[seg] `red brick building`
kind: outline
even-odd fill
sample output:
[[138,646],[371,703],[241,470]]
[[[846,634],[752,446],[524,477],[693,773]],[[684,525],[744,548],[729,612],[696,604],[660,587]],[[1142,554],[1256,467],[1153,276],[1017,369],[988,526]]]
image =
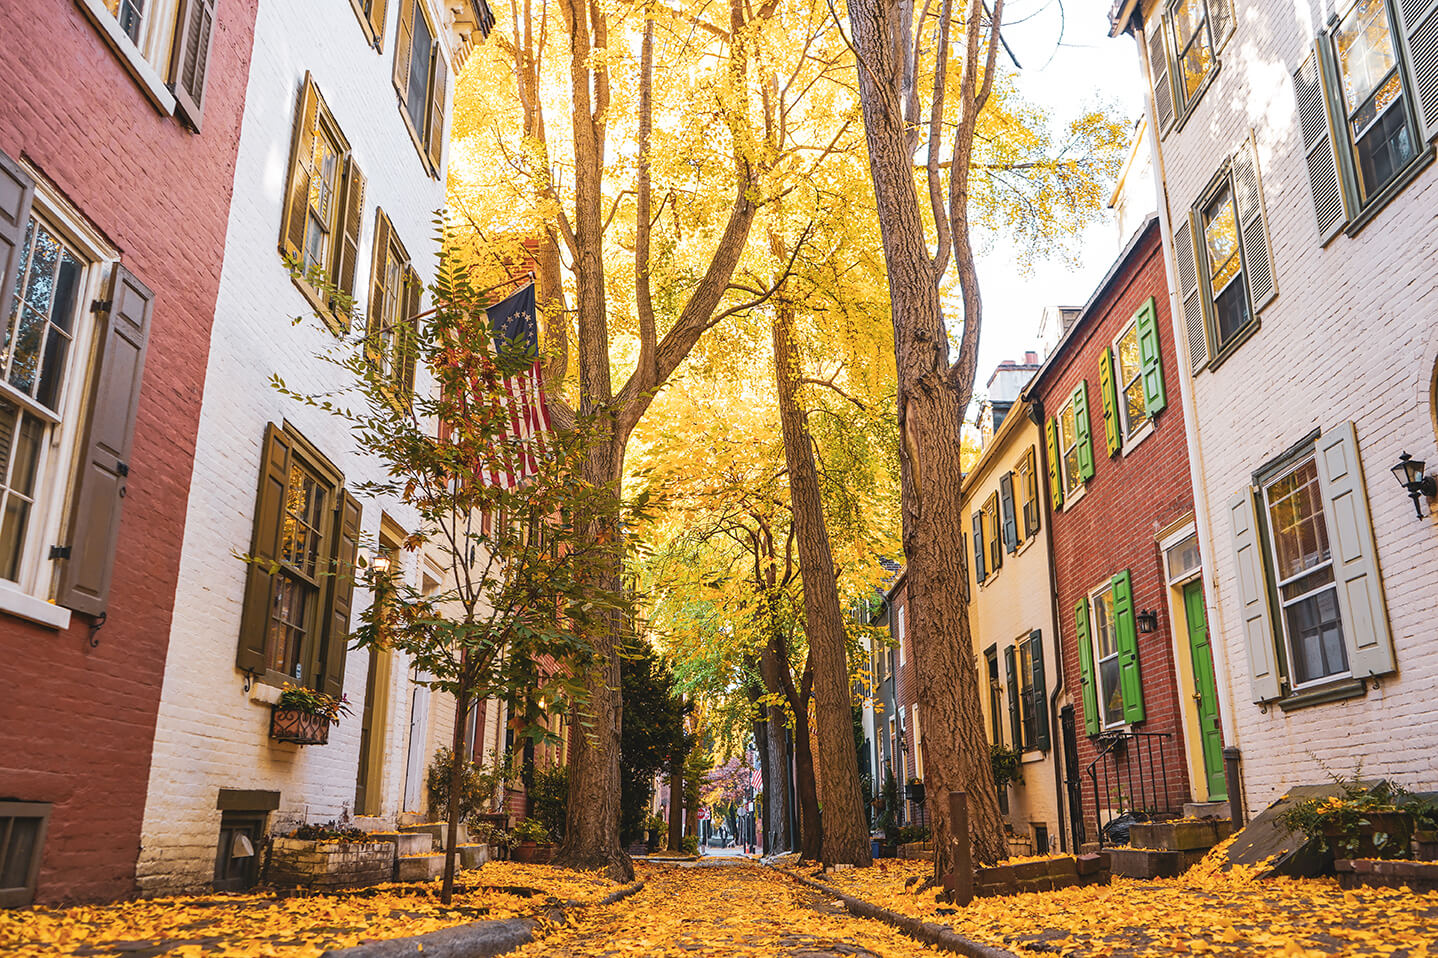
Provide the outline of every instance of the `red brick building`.
[[0,6],[0,82],[9,93],[0,116],[0,321],[7,324],[0,374],[0,656],[6,664],[0,676],[0,906],[122,896],[132,892],[157,708],[165,665],[193,455],[230,202],[257,0],[37,0]]
[[1065,329],[1061,341],[1024,392],[1042,410],[1061,641],[1063,681],[1073,703],[1061,712],[1061,734],[1071,819],[1075,832],[1093,842],[1099,827],[1123,812],[1157,815],[1179,813],[1185,801],[1223,797],[1222,738],[1194,530],[1192,487],[1158,219],[1151,216],[1140,226],[1090,300]]

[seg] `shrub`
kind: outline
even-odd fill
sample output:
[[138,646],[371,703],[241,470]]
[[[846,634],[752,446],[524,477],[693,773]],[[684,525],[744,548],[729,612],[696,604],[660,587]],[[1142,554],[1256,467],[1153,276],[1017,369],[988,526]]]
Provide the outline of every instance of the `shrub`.
[[[438,750],[428,770],[426,780],[429,798],[429,814],[434,821],[447,821],[449,817],[449,786],[453,760],[451,748],[443,747]],[[462,761],[459,801],[459,813],[462,821],[485,809],[492,799],[492,787],[480,767],[472,761]]]
[[356,842],[367,842],[371,840],[371,835],[357,828],[340,826],[335,820],[324,824],[304,824],[293,830],[287,837],[310,841],[351,843]]
[[698,837],[695,835],[684,835],[681,840],[681,851],[686,854],[697,854],[698,850]]
[[556,840],[563,840],[568,798],[568,766],[556,765],[547,769],[535,771],[532,784],[528,790],[530,812]]
[[530,841],[543,844],[550,843],[551,838],[550,834],[543,824],[533,818],[526,818],[517,823],[511,831],[511,837],[514,842]]
[[1022,781],[1022,753],[1017,749],[1007,748],[1001,744],[991,744],[990,753],[991,766],[996,788],[1001,792],[1011,783]]

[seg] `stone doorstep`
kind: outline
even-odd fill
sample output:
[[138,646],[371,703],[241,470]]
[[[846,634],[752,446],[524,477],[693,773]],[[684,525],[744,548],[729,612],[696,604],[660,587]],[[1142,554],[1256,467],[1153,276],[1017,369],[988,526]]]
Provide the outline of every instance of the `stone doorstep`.
[[469,844],[457,846],[456,850],[460,868],[465,869],[477,868],[490,860],[490,850],[488,844]]
[[1203,858],[1205,851],[1199,850],[1184,851],[1126,847],[1116,847],[1108,850],[1111,862],[1112,874],[1124,877],[1147,879],[1166,877],[1176,877]]
[[378,840],[395,842],[397,856],[424,854],[434,851],[435,841],[434,836],[427,832],[392,831],[373,833]]
[[438,877],[443,873],[445,854],[422,854],[397,857],[395,865],[395,880],[403,882],[408,881],[427,881]]
[[1231,834],[1231,823],[1226,819],[1220,820],[1135,823],[1130,827],[1130,839],[1134,847],[1170,851],[1182,851],[1205,850],[1214,846]]
[[1230,802],[1226,801],[1194,802],[1186,802],[1183,806],[1183,814],[1185,819],[1205,819],[1214,818],[1227,819],[1230,815]]

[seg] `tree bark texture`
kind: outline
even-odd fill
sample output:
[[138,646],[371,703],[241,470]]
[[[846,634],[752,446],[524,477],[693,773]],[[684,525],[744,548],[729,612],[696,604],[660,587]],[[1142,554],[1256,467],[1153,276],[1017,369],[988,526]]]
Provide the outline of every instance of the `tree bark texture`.
[[[971,337],[976,351],[979,313],[968,313],[960,365],[971,370],[966,378],[950,368],[948,340],[938,292],[942,269],[930,255],[917,191],[902,99],[904,65],[893,38],[903,33],[893,18],[906,15],[876,0],[849,0],[848,6],[858,61],[857,73],[889,284],[897,366],[904,552],[908,568],[908,625],[925,741],[924,766],[935,845],[935,878],[940,878],[954,866],[948,809],[941,797],[953,788],[968,792],[971,845],[975,863],[991,863],[1006,856],[982,715],[967,612],[968,581],[962,534],[960,432],[972,385],[972,361],[967,362]],[[967,76],[964,90],[972,89],[973,76]]]
[[778,297],[772,315],[772,335],[779,411],[803,587],[806,630],[814,675],[815,722],[819,748],[819,763],[825,794],[822,828],[822,860],[825,865],[848,864],[866,867],[871,864],[871,846],[865,821],[853,733],[846,636],[830,542],[824,517],[811,436],[797,398],[800,363],[794,341],[794,304],[786,297]]
[[[452,757],[448,789],[448,810],[445,849],[445,858],[442,881],[441,902],[448,906],[452,900],[454,883],[462,786],[462,761],[466,759],[465,740],[466,718],[469,706],[468,682],[461,682],[456,701],[455,724],[452,741]],[[461,673],[465,672],[464,655],[462,651]]]

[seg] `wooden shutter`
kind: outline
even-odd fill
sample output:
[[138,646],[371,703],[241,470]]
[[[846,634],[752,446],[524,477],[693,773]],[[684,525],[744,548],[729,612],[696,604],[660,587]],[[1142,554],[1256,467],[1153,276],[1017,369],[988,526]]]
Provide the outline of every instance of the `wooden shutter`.
[[1196,374],[1208,364],[1208,353],[1205,315],[1206,309],[1200,290],[1195,253],[1195,235],[1192,213],[1178,218],[1174,230],[1175,258],[1188,352],[1191,371]]
[[1003,561],[1003,550],[1001,546],[1002,528],[998,493],[990,496],[985,506],[985,511],[987,531],[986,550],[991,546],[989,558],[990,572],[995,573],[1001,568]]
[[981,511],[974,513],[972,518],[976,581],[981,584],[986,580],[985,541],[983,526],[983,515]]
[[1080,475],[1085,482],[1093,477],[1095,470],[1091,438],[1090,422],[1086,394],[1086,381],[1080,381],[1073,395],[1077,442],[1077,451]]
[[1052,508],[1056,510],[1062,506],[1063,500],[1063,488],[1060,470],[1059,452],[1057,436],[1057,426],[1055,418],[1049,418],[1046,424],[1046,440],[1048,457],[1048,476],[1051,496]]
[[1011,747],[1022,752],[1025,746],[1022,735],[1020,688],[1017,673],[1015,647],[1010,646],[1004,649],[1004,657],[1008,695],[1008,710],[1010,726]]
[[196,132],[200,130],[204,101],[207,70],[215,23],[216,0],[181,0],[175,26],[176,33],[172,69],[173,78],[169,86],[175,97],[177,114]]
[[[1040,518],[1039,481],[1036,471],[1036,457],[1034,448],[1030,446],[1025,455],[1025,462],[1027,481],[1023,490],[1024,502],[1024,537],[1027,538],[1036,534],[1040,528]],[[1032,483],[1033,489],[1033,497],[1029,495],[1028,483]]]
[[1169,63],[1166,22],[1166,16],[1156,13],[1150,23],[1146,39],[1148,50],[1150,74],[1153,85],[1157,131],[1161,136],[1169,129],[1174,119],[1174,91]]
[[1327,243],[1347,222],[1346,199],[1342,188],[1337,164],[1333,131],[1325,93],[1325,82],[1322,69],[1320,44],[1326,41],[1326,36],[1320,36],[1310,54],[1293,74],[1298,116],[1320,244]]
[[374,36],[374,43],[376,50],[382,51],[386,11],[387,13],[387,0],[371,0],[370,7],[367,17],[371,30]]
[[1424,141],[1438,135],[1438,0],[1399,0],[1397,6],[1407,48],[1409,73],[1412,79],[1416,112]]
[[1264,220],[1261,185],[1254,144],[1251,135],[1233,156],[1232,165],[1235,198],[1241,236],[1243,259],[1251,303],[1255,314],[1267,305],[1276,295],[1273,268]]
[[282,218],[280,250],[288,259],[302,261],[312,175],[314,145],[319,105],[318,91],[311,76],[307,73],[299,94],[296,110],[285,207]]
[[354,583],[354,573],[359,541],[362,510],[360,504],[347,489],[340,489],[337,498],[333,543],[328,586],[324,636],[320,669],[322,677],[319,689],[337,698],[343,694],[345,661],[348,647]]
[[404,308],[396,339],[397,348],[395,380],[398,397],[407,405],[413,395],[417,360],[417,338],[418,322],[416,318],[421,309],[424,286],[415,270],[406,266],[404,289]]
[[1267,579],[1253,491],[1246,488],[1231,499],[1228,506],[1233,538],[1236,579],[1240,602],[1240,609],[1249,662],[1249,676],[1255,703],[1269,702],[1281,697],[1281,684],[1276,663],[1274,635],[1269,614]]
[[1111,457],[1118,453],[1122,445],[1119,419],[1118,400],[1115,379],[1113,349],[1105,347],[1099,358],[1099,377],[1104,428],[1107,454]]
[[94,377],[88,408],[89,418],[80,457],[68,533],[70,554],[61,567],[56,603],[82,613],[97,615],[106,610],[127,482],[155,294],[119,263],[114,266],[108,295],[109,304],[99,335],[98,370]]
[[1011,553],[1016,552],[1019,542],[1018,527],[1014,494],[1012,473],[1005,473],[1000,479],[1000,507],[1002,515],[1002,524],[1004,545],[1006,550]]
[[1166,407],[1166,393],[1162,368],[1160,334],[1156,314],[1156,300],[1151,296],[1139,310],[1135,318],[1143,391],[1147,415],[1154,417]]
[[1101,722],[1098,710],[1098,696],[1091,643],[1088,598],[1084,597],[1077,602],[1075,609],[1075,623],[1080,669],[1082,704],[1086,734],[1091,736],[1098,735],[1101,729]]
[[414,19],[418,0],[400,0],[395,47],[395,56],[392,77],[393,83],[402,100],[407,99],[409,76],[411,65]]
[[[346,155],[344,163],[344,181],[341,194],[343,200],[338,219],[341,231],[332,277],[333,282],[342,296],[350,298],[354,297],[366,180],[351,152]],[[331,302],[331,308],[338,314],[352,311],[341,310],[339,302]]]
[[0,322],[8,322],[20,263],[19,259],[29,221],[35,186],[34,181],[17,163],[0,151]]
[[278,424],[271,423],[266,426],[261,453],[259,478],[236,661],[239,670],[261,675],[266,671],[266,637],[271,613],[272,587],[280,556],[293,443]]
[[1029,636],[1031,651],[1032,672],[1031,681],[1034,699],[1034,748],[1046,751],[1051,747],[1044,655],[1041,632],[1035,629]]
[[1316,444],[1316,461],[1337,585],[1343,635],[1348,648],[1350,669],[1355,676],[1366,677],[1394,672],[1396,665],[1387,617],[1354,423],[1346,422],[1320,435]]
[[1114,601],[1114,625],[1120,675],[1120,685],[1124,706],[1124,720],[1131,724],[1142,722],[1145,716],[1141,675],[1139,665],[1136,620],[1130,571],[1124,570],[1111,579]]
[[445,142],[445,116],[448,75],[448,70],[440,43],[436,41],[431,47],[430,78],[427,124],[425,139],[429,156],[433,164],[436,175],[439,175],[442,165]]
[[367,346],[372,361],[377,362],[383,358],[377,355],[380,327],[385,310],[386,298],[391,295],[398,295],[398,291],[388,291],[385,286],[387,258],[390,245],[391,227],[390,221],[382,209],[377,208],[372,261],[371,286],[368,317],[366,326]]

